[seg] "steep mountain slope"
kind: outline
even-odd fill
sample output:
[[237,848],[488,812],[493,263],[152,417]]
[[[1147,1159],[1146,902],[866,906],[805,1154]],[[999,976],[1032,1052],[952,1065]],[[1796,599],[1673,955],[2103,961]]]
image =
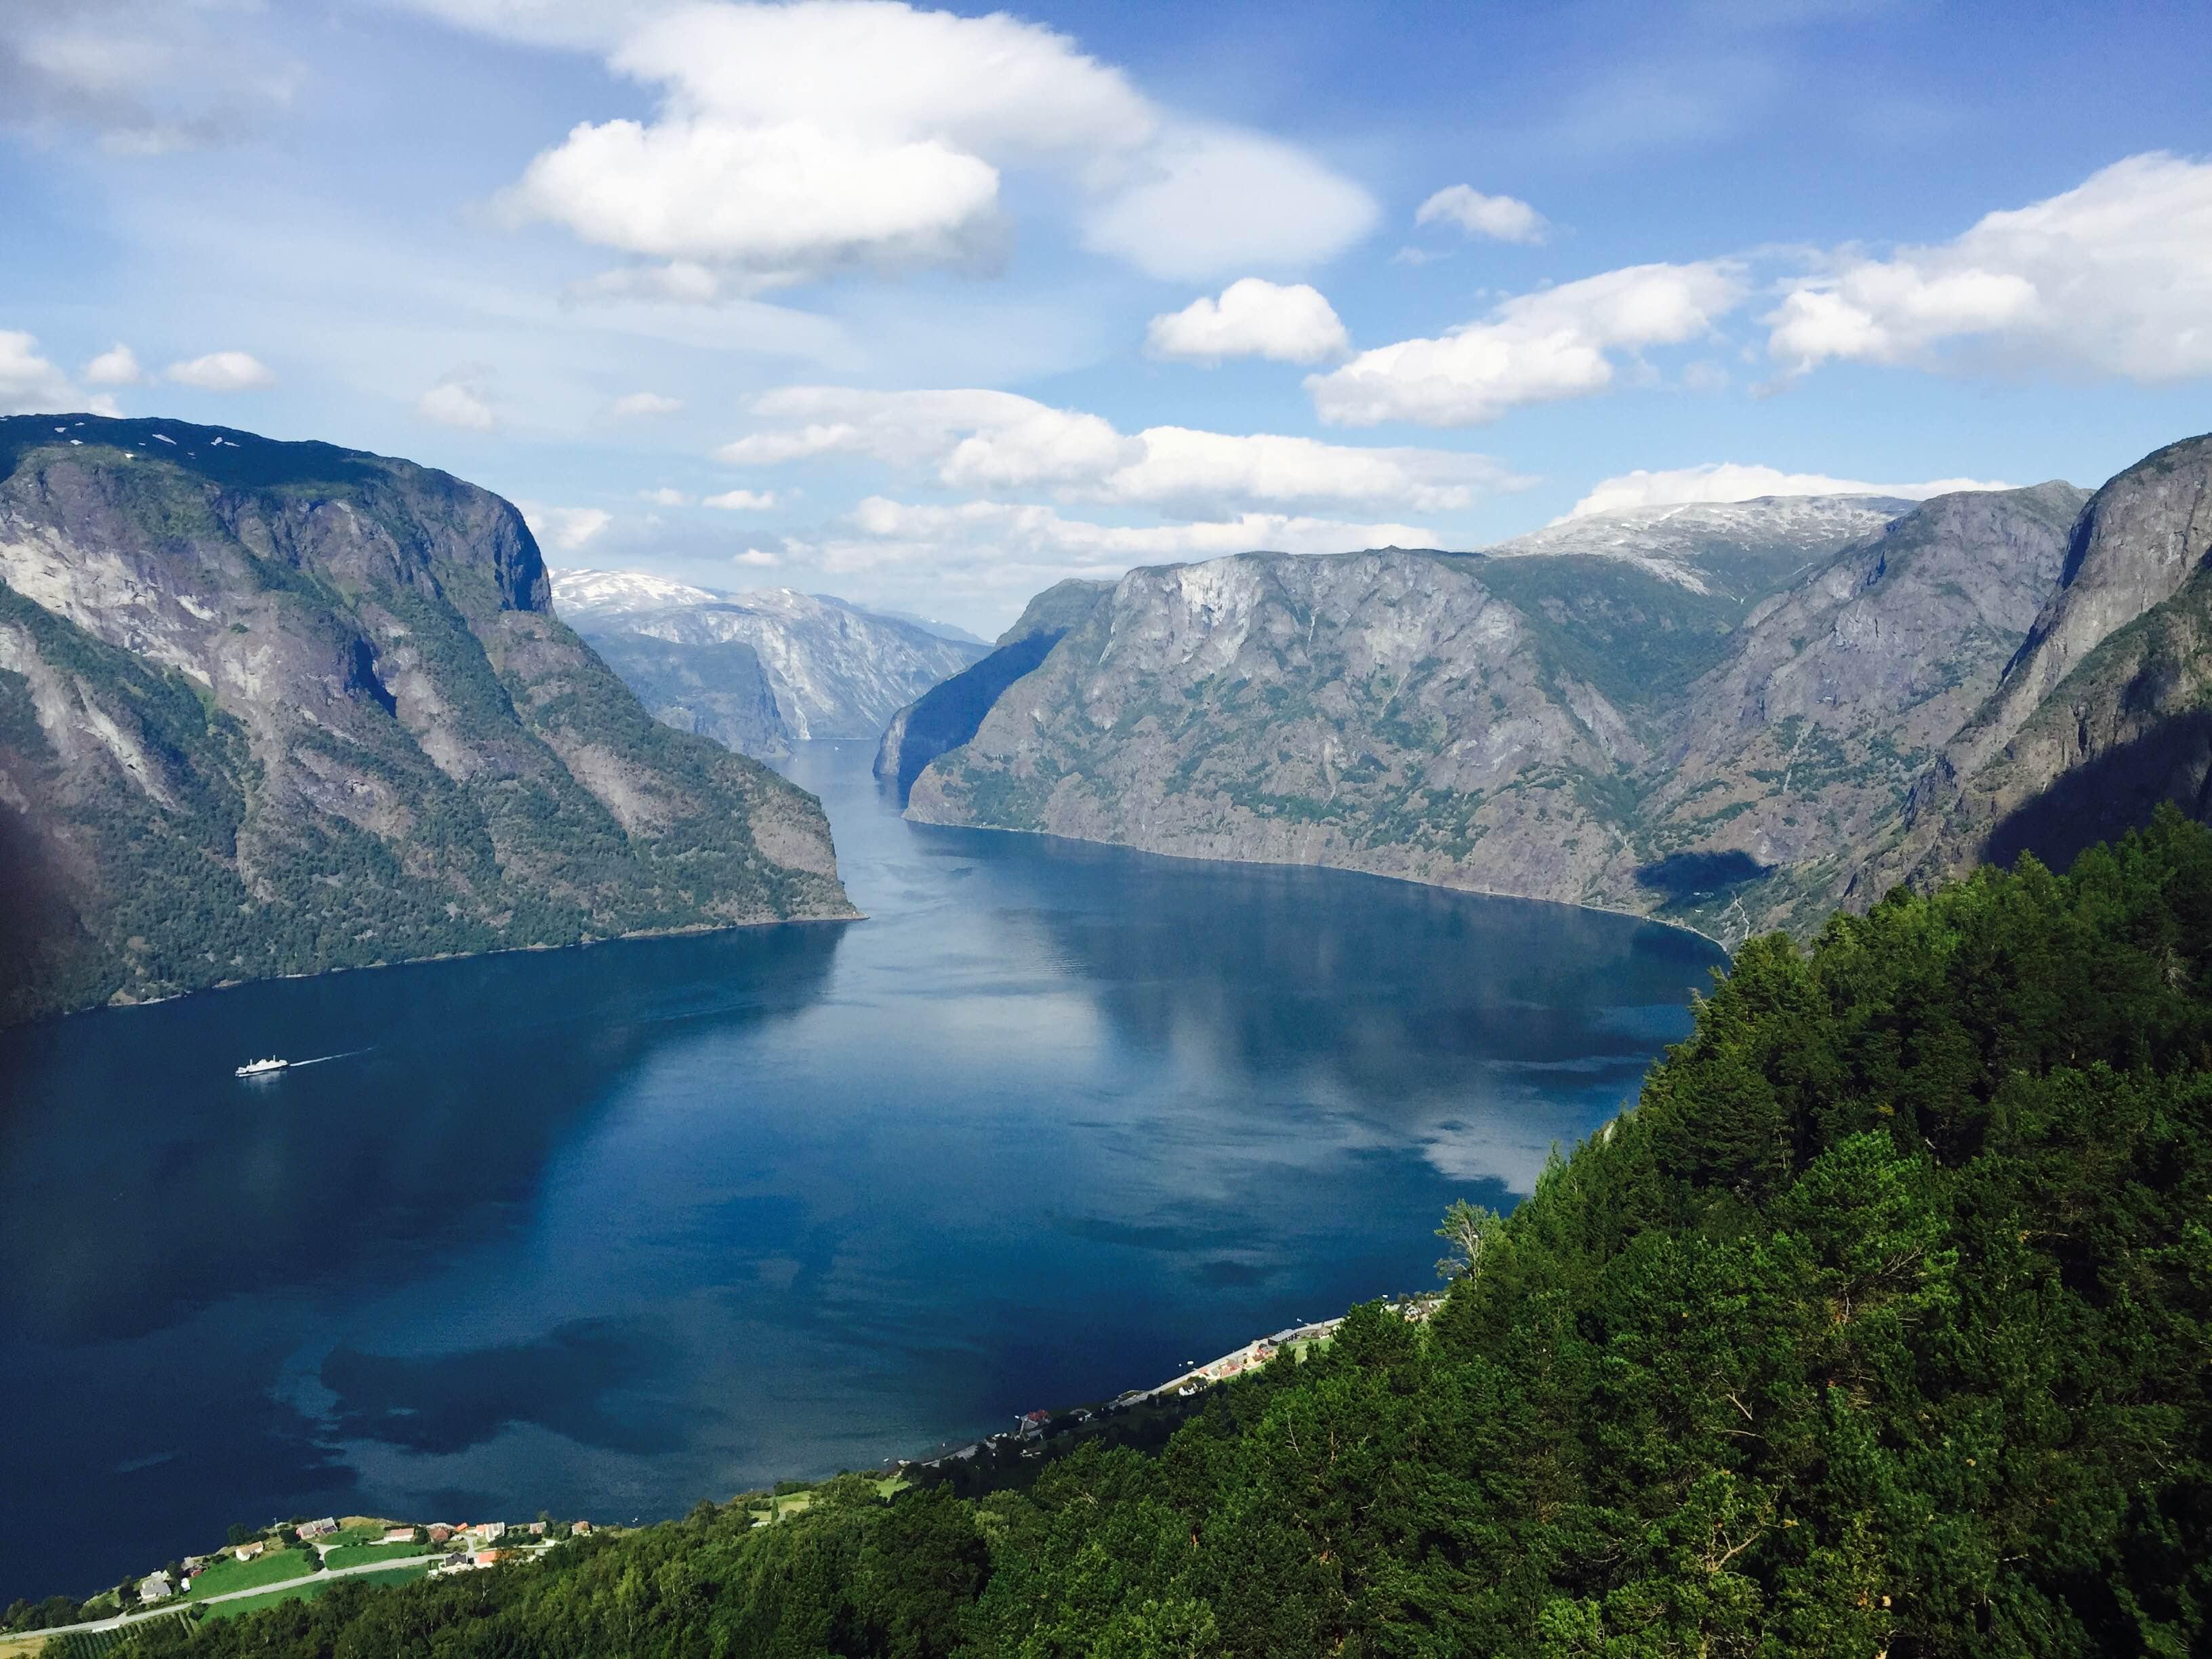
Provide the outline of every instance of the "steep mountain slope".
[[874,776],[892,785],[901,805],[906,804],[915,779],[937,757],[970,740],[997,700],[1012,683],[1033,671],[1069,629],[1085,620],[1115,585],[1070,578],[1036,595],[987,656],[927,691],[920,699],[896,712],[884,733],[873,768]]
[[2024,490],[1962,494],[1932,500],[1753,612],[1723,664],[1688,689],[1676,735],[1650,781],[1644,812],[1650,848],[1677,860],[1640,878],[1671,901],[1696,901],[1716,873],[1741,878],[1726,890],[1731,926],[1814,925],[1839,901],[1838,878],[1899,818],[1916,777],[1988,696],[2058,578],[2070,532],[2087,492],[2057,482]]
[[2057,577],[2081,491],[2051,486],[1938,499],[1891,519],[1899,502],[1844,499],[1656,510],[1573,521],[1481,556],[1388,550],[1319,559],[1262,554],[1131,574],[1031,672],[1009,683],[968,741],[918,770],[908,799],[915,818],[1036,830],[1194,855],[1340,865],[1459,886],[1667,915],[1731,939],[1793,915],[1838,881],[1852,853],[1901,812],[1911,779],[1989,692]]
[[908,811],[917,819],[1031,829],[1199,856],[1331,864],[1500,890],[1584,891],[1614,854],[1609,780],[1648,758],[1629,719],[1592,685],[1547,663],[1526,614],[1487,591],[1483,561],[1392,550],[1317,558],[1264,554],[1133,572],[1030,674],[1007,689],[966,746],[936,759],[914,782]]
[[2144,820],[2159,800],[2173,800],[2200,817],[2212,816],[2212,716],[2207,713],[2212,679],[2212,437],[2198,437],[2165,447],[2111,480],[2086,507],[2073,533],[2058,590],[2049,598],[1998,688],[1917,781],[1901,832],[1854,873],[1851,896],[1863,902],[1903,878],[1925,884],[1988,858],[2008,861],[2025,850],[2062,864],[2082,846]]
[[0,948],[0,1018],[158,995],[246,977],[636,933],[850,914],[817,802],[758,765],[659,726],[551,611],[539,550],[513,507],[485,491],[404,461],[168,421],[0,420],[0,834],[20,900]]
[[580,570],[555,573],[552,598],[562,616],[599,648],[659,720],[763,758],[782,757],[792,743],[815,738],[875,738],[902,704],[988,653],[981,643],[955,639],[920,623],[875,614],[835,599],[781,589],[726,594],[638,573]]

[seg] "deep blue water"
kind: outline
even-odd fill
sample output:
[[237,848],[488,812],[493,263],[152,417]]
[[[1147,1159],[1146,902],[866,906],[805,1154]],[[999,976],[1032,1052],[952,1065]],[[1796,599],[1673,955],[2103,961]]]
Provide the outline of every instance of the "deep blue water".
[[[1526,1191],[1547,1154],[1609,1117],[1662,1045],[1677,1038],[1719,952],[1688,934],[1571,908],[1458,895],[1337,872],[1192,863],[1032,838],[907,826],[874,792],[864,744],[813,745],[792,769],[829,805],[848,888],[870,920],[458,962],[246,987],[144,1009],[105,1011],[0,1036],[0,1596],[89,1591],[218,1540],[228,1522],[355,1510],[428,1519],[661,1516],[772,1479],[872,1465],[1006,1425],[1013,1413],[1146,1385],[1267,1329],[1431,1281],[1435,1218],[1455,1195],[1499,1205]],[[348,1056],[249,1085],[231,1068],[267,1053]]]

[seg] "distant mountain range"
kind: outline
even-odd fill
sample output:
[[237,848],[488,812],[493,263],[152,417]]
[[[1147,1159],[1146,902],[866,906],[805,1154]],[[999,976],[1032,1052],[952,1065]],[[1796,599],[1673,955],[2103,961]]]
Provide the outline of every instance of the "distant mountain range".
[[2212,817],[2212,439],[2163,449],[2095,494],[2061,483],[1909,502],[1878,497],[1790,498],[1586,515],[1474,555],[1389,549],[1315,558],[1261,553],[1133,571],[1117,584],[1054,589],[1048,619],[1025,618],[993,654],[894,719],[879,763],[918,820],[1043,831],[1194,856],[1322,864],[1681,920],[1729,942],[1775,926],[1811,929],[1833,908],[2028,849],[2060,861],[2172,799]]
[[553,601],[561,616],[586,637],[659,720],[763,759],[783,758],[796,741],[876,738],[901,705],[986,654],[988,646],[945,624],[863,609],[837,599],[779,588],[745,592],[720,592],[638,572],[568,570],[554,573]]
[[490,493],[404,460],[171,421],[25,416],[0,420],[0,1021],[109,1000],[143,1000],[229,981],[432,956],[789,918],[850,916],[818,802],[761,765],[656,722],[554,612],[540,551],[516,509]]

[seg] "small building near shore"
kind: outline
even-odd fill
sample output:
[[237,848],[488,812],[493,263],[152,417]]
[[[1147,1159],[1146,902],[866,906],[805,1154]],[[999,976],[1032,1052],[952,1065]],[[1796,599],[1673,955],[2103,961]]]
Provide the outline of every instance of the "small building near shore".
[[143,1604],[167,1599],[173,1594],[175,1589],[164,1571],[149,1576],[141,1582],[138,1587],[139,1600]]

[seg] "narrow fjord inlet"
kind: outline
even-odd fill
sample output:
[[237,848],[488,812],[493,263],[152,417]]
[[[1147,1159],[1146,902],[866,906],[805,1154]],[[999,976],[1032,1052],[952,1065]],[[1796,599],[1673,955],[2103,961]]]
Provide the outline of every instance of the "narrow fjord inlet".
[[[235,1520],[303,1513],[668,1515],[752,1485],[927,1454],[1036,1410],[1114,1395],[1290,1322],[1434,1283],[1425,1218],[1463,1194],[1501,1206],[1620,1105],[1722,957],[1689,933],[1564,907],[1456,895],[1352,873],[1192,863],[1030,836],[907,824],[867,775],[872,744],[802,744],[793,776],[826,802],[847,887],[869,919],[270,981],[0,1034],[0,1252],[11,1262],[0,1352],[0,1488],[46,1495],[0,1520],[0,1600],[119,1573]],[[244,1056],[349,1056],[259,1080],[232,1076]]]

